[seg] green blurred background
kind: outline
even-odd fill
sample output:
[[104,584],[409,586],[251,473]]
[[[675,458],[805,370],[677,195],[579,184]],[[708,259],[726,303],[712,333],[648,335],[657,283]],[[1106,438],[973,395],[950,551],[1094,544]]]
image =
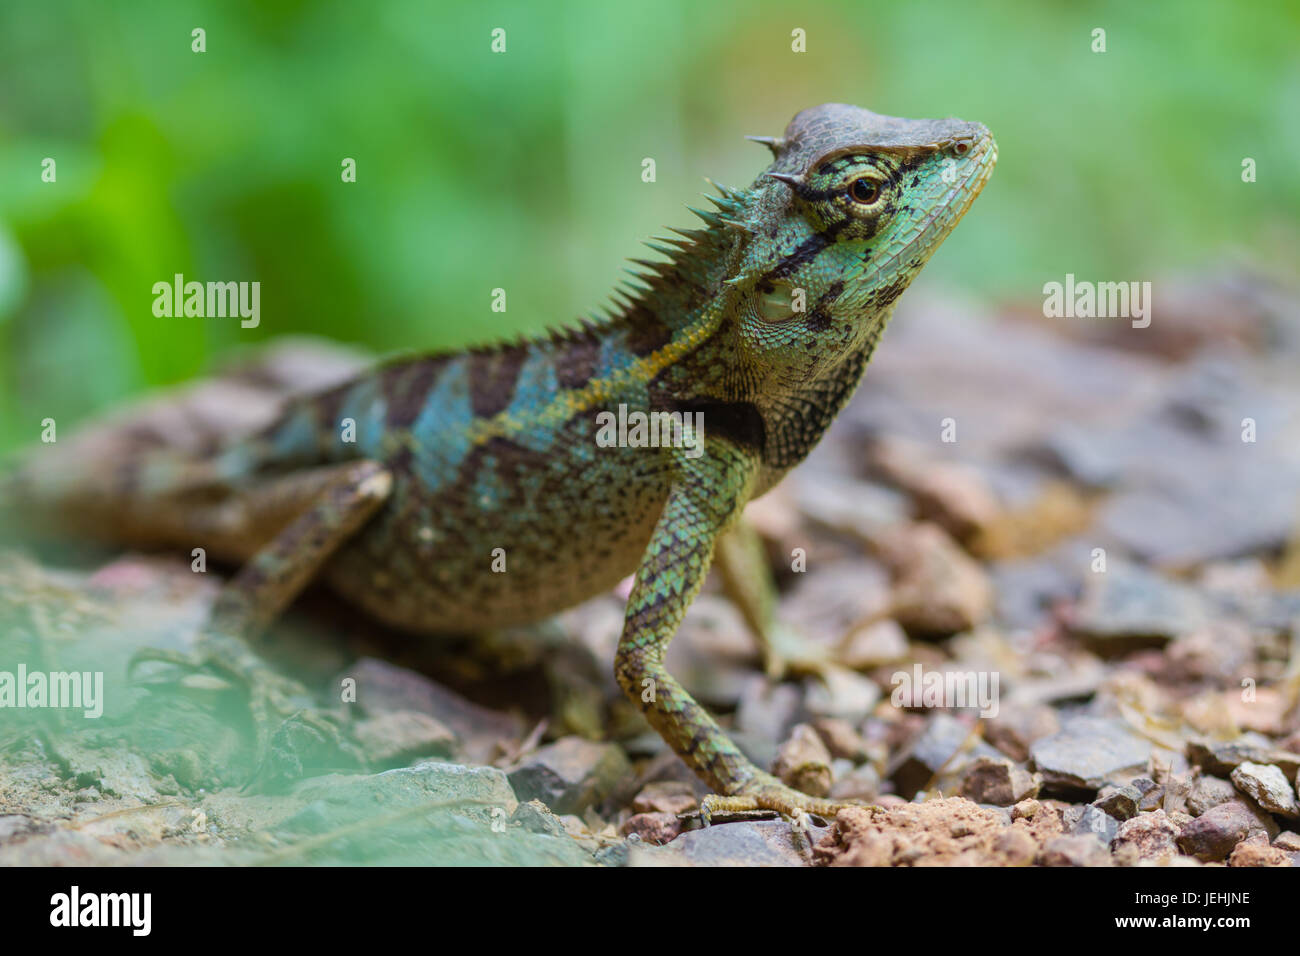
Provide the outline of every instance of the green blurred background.
[[[841,100],[899,116],[958,116],[987,123],[1000,141],[1000,163],[989,189],[923,277],[993,297],[1041,301],[1041,284],[1071,271],[1083,277],[1140,280],[1235,259],[1294,276],[1300,248],[1300,6],[1292,0],[1236,3],[705,2],[130,2],[7,0],[0,9],[0,450],[37,440],[40,418],[53,415],[63,427],[142,389],[199,375],[220,353],[284,333],[315,333],[385,351],[460,345],[565,321],[601,306],[639,241],[668,225],[687,226],[704,177],[744,185],[766,164],[766,152],[740,136],[778,133],[800,107]],[[243,331],[237,319],[154,318],[152,285],[179,272],[194,280],[261,280],[261,328]],[[490,311],[492,288],[508,289],[508,312]],[[1241,183],[1241,159],[1258,161],[1258,183]],[[492,28],[507,29],[507,53],[490,52]],[[358,182],[341,182],[342,158],[357,159]],[[1107,53],[1091,52],[1092,28],[1107,29]],[[57,183],[41,182],[42,158],[57,159]],[[207,53],[191,53],[192,28],[206,29]],[[791,53],[792,28],[807,31],[807,53]],[[657,183],[641,182],[642,158],[657,160]]]

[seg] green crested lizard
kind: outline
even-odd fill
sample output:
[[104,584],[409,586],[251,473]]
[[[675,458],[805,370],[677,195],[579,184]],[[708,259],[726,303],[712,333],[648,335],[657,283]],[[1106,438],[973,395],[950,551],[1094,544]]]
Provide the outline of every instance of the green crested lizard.
[[[635,571],[614,666],[618,682],[668,744],[715,792],[702,809],[832,813],[840,804],[799,793],[755,766],[663,666],[665,651],[711,566],[716,545],[750,500],[770,489],[811,450],[855,389],[900,296],[981,191],[997,160],[994,139],[981,124],[952,120],[907,120],[833,103],[800,112],[779,139],[754,137],[771,149],[775,161],[747,190],[720,189],[716,211],[697,211],[706,227],[649,243],[660,254],[601,319],[527,341],[388,361],[340,385],[291,400],[270,426],[199,453],[156,452],[82,464],[75,473],[45,465],[38,454],[0,485],[0,500],[28,517],[50,513],[75,532],[135,546],[203,548],[242,566],[222,590],[200,640],[205,656],[248,681],[260,730],[277,717],[283,689],[244,643],[262,632],[312,579],[322,578],[343,597],[391,626],[416,633],[477,632],[534,621],[602,593]],[[659,447],[600,441],[601,422],[620,409],[659,416],[673,441]],[[746,616],[763,637],[770,610],[749,608]],[[507,573],[493,573],[494,555],[505,555]]]

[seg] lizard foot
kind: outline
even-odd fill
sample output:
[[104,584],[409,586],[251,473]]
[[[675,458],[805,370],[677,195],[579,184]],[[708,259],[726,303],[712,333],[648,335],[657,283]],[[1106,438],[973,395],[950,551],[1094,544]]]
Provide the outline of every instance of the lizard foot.
[[831,821],[841,809],[852,807],[871,809],[870,805],[854,801],[840,801],[810,796],[787,785],[771,774],[759,773],[732,795],[710,794],[701,801],[700,810],[701,818],[705,826],[710,826],[714,813],[732,813],[762,810],[773,811],[798,824],[807,813]]
[[140,665],[152,662],[168,664],[183,673],[165,684],[183,687],[225,686],[243,690],[247,699],[247,713],[254,731],[253,773],[244,788],[272,785],[305,776],[306,766],[355,766],[365,762],[345,737],[337,717],[315,707],[310,693],[302,683],[275,671],[240,640],[210,631],[200,636],[196,652],[187,653],[158,649],[143,649],[134,654],[128,666],[128,676],[132,676]]

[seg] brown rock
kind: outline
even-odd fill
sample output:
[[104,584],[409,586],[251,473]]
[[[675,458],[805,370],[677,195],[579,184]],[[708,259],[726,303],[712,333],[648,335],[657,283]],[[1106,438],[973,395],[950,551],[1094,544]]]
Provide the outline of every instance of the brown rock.
[[1178,774],[1166,774],[1163,780],[1163,793],[1161,805],[1164,810],[1172,816],[1175,812],[1185,814],[1187,801],[1192,788],[1192,779],[1190,773]]
[[1118,853],[1120,847],[1132,847],[1138,859],[1145,861],[1166,861],[1178,853],[1176,841],[1179,835],[1178,827],[1170,820],[1162,808],[1148,813],[1143,813],[1120,824],[1118,834],[1113,842],[1113,847]]
[[684,814],[694,809],[698,803],[693,787],[684,781],[656,781],[646,785],[633,800],[632,809],[636,813]]
[[1206,862],[1220,861],[1226,858],[1238,844],[1255,834],[1262,834],[1266,843],[1278,830],[1270,818],[1244,799],[1235,798],[1212,807],[1184,827],[1178,837],[1178,843],[1184,852]]
[[[961,798],[947,798],[907,804],[889,809],[851,808],[839,811],[832,832],[814,850],[817,861],[826,865],[843,866],[904,866],[1012,865],[1012,855],[994,845],[1006,829],[1002,815]],[[1022,841],[1009,847],[1022,858],[1024,845]]]
[[1292,831],[1285,831],[1277,835],[1273,842],[1273,845],[1288,852],[1300,852],[1300,834]]
[[1037,777],[1005,759],[982,756],[972,761],[963,772],[960,795],[977,803],[1010,806],[1038,795],[1041,783]]
[[1291,854],[1281,848],[1247,842],[1243,842],[1234,849],[1228,861],[1228,865],[1232,867],[1289,867],[1293,866]]
[[1098,797],[1092,805],[1117,820],[1122,821],[1130,819],[1137,815],[1139,802],[1142,796],[1139,790],[1131,785],[1103,787],[1098,793]]
[[898,622],[889,617],[853,629],[845,638],[839,652],[839,659],[845,666],[864,671],[885,664],[889,664],[906,658],[909,648],[906,634]]
[[1038,852],[1038,844],[1025,828],[1009,827],[997,836],[993,843],[993,854],[1000,861],[1000,865],[1015,866],[1031,866]]
[[993,595],[989,580],[982,567],[968,555],[937,525],[920,524],[894,529],[879,540],[881,556],[894,574],[893,616],[908,633],[922,637],[941,637],[968,630],[987,619],[992,609]]
[[1237,790],[1229,781],[1214,776],[1202,775],[1195,780],[1187,801],[1187,809],[1194,816],[1200,816],[1213,807],[1237,797]]
[[1017,803],[1012,809],[1012,820],[1027,819],[1033,819],[1040,809],[1040,805],[1038,800],[1030,798]]
[[880,775],[872,764],[863,764],[856,767],[832,784],[830,797],[837,800],[855,800],[870,803],[877,802],[880,796]]
[[635,835],[644,842],[653,845],[663,845],[677,837],[683,831],[684,823],[675,813],[663,812],[647,812],[634,814],[625,821],[620,829],[623,836]]
[[773,773],[788,785],[813,796],[823,797],[829,794],[833,778],[831,769],[832,755],[815,730],[810,724],[799,724],[793,729],[789,738],[780,746],[772,768]]
[[991,523],[1001,511],[996,497],[982,476],[970,467],[938,458],[929,453],[924,445],[899,439],[880,439],[869,448],[869,463],[885,480],[906,492],[913,498],[919,517],[935,522],[959,539],[965,539]]
[[832,756],[837,759],[846,759],[857,763],[866,759],[868,751],[866,743],[850,722],[842,718],[824,717],[813,721],[813,726]]
[[1044,866],[1070,866],[1075,867],[1108,866],[1112,865],[1111,856],[1106,846],[1094,835],[1058,835],[1047,842],[1038,858],[1038,862]]

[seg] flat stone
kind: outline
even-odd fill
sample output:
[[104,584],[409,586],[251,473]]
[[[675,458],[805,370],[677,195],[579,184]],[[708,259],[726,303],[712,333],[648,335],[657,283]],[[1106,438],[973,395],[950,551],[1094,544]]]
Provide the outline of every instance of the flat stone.
[[742,689],[736,713],[735,726],[740,732],[775,742],[784,739],[796,722],[802,707],[802,694],[795,684],[774,682],[761,675],[751,675]]
[[321,799],[329,803],[339,804],[362,798],[374,807],[402,807],[424,802],[460,798],[488,805],[499,805],[511,813],[518,802],[503,772],[493,767],[470,767],[456,764],[430,761],[405,768],[399,768],[368,775],[329,775],[306,779],[294,788],[294,793],[305,799]]
[[[792,867],[809,865],[809,857],[798,846],[798,840],[789,823],[781,820],[767,821],[745,821],[721,824],[685,832],[664,847],[632,846],[629,858],[629,866],[670,866],[677,865],[723,867],[737,866]],[[807,835],[813,845],[819,842],[827,828],[810,826]]]
[[[1294,468],[1261,468],[1256,460],[1225,465],[1225,454],[1217,450],[1184,462],[1185,474],[1196,474],[1200,477],[1135,488],[1118,493],[1104,504],[1098,517],[1100,529],[1146,563],[1160,565],[1187,566],[1263,552],[1282,546],[1294,529]],[[1165,452],[1171,460],[1179,457],[1176,453]]]
[[999,623],[1009,629],[1032,629],[1042,624],[1049,618],[1053,604],[1074,599],[1081,589],[1082,579],[1078,569],[1087,567],[1087,561],[1074,560],[1068,564],[1062,560],[1036,555],[1032,558],[1002,561],[992,565],[990,571],[996,595],[996,617]]
[[295,861],[302,864],[339,865],[383,863],[387,865],[591,865],[593,858],[568,836],[549,831],[537,832],[513,821],[519,805],[504,773],[496,768],[429,762],[367,775],[332,775],[305,780],[295,787],[292,794],[307,805],[279,827],[284,833],[304,836],[327,835],[331,838],[317,847],[309,845]]
[[878,483],[846,478],[841,474],[826,473],[813,478],[805,468],[792,474],[790,481],[785,483],[802,513],[814,522],[837,531],[847,531],[862,540],[871,541],[886,528],[907,520],[909,511],[907,497]]
[[1232,771],[1231,780],[1240,791],[1253,799],[1263,810],[1289,817],[1300,817],[1300,807],[1297,803],[1295,792],[1281,770],[1277,766],[1243,762]]
[[1278,749],[1261,742],[1246,739],[1229,742],[1216,742],[1200,740],[1189,741],[1187,748],[1187,757],[1194,764],[1198,765],[1207,773],[1222,777],[1229,777],[1233,769],[1245,762],[1276,765],[1288,779],[1293,779],[1300,770],[1300,754]]
[[1070,621],[1070,631],[1102,655],[1124,653],[1136,647],[1161,645],[1205,625],[1207,618],[1202,598],[1190,587],[1145,568],[1129,564],[1114,564],[1106,572],[1091,574],[1085,580],[1084,596],[1075,609]]
[[1126,723],[1116,719],[1089,717],[1074,717],[1066,722],[1059,733],[1037,741],[1030,747],[1031,767],[1041,773],[1045,788],[1069,791],[1097,791],[1108,782],[1114,782],[1145,767],[1150,757],[1151,743],[1131,731]]

